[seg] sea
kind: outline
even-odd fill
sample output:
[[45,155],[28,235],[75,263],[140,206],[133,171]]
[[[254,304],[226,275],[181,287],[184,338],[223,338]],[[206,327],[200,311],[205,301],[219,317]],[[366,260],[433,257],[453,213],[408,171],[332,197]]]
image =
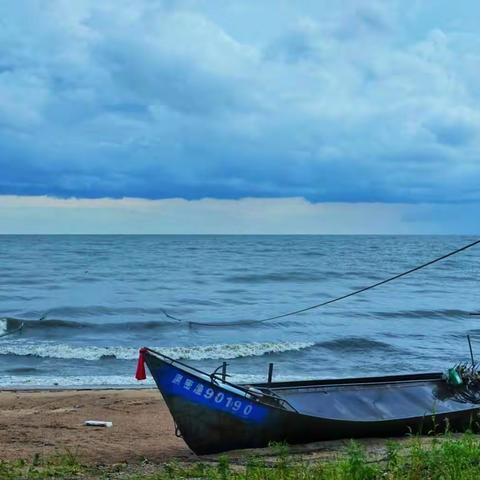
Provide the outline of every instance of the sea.
[[[137,383],[134,376],[139,347],[147,346],[210,372],[226,361],[231,381],[245,382],[266,381],[269,362],[274,364],[274,379],[282,380],[368,376],[409,372],[443,371],[470,357],[466,335],[471,335],[473,350],[480,360],[480,316],[470,315],[480,311],[480,247],[476,247],[397,280],[327,306],[277,320],[255,323],[251,322],[317,304],[380,281],[445,254],[475,240],[468,236],[309,236],[135,235],[23,236],[0,235],[0,388],[87,388],[152,386],[152,379]],[[14,331],[20,324],[7,318],[24,320],[23,330]],[[214,326],[192,325],[191,321],[208,323]]]

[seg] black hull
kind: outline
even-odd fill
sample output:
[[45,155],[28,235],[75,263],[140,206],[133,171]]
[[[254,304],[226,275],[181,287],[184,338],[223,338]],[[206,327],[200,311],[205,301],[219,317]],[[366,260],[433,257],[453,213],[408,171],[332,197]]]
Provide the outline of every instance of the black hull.
[[447,420],[449,431],[465,431],[473,426],[476,415],[476,409],[466,414],[462,412],[438,416],[434,420],[431,416],[412,419],[383,422],[367,422],[363,423],[322,419],[286,412],[274,412],[268,422],[256,427],[232,418],[228,414],[213,412],[209,409],[192,404],[180,398],[164,397],[184,440],[192,451],[199,455],[210,454],[239,449],[266,447],[273,442],[285,442],[289,444],[300,444],[318,441],[351,438],[380,437],[393,437],[411,434],[429,434],[433,432],[444,433]]
[[[276,403],[272,397],[250,396],[243,386],[232,386],[201,375],[178,363],[147,352],[145,358],[148,366],[183,438],[189,447],[197,454],[209,454],[235,449],[266,447],[272,442],[283,442],[294,444],[325,440],[348,438],[400,436],[411,433],[427,433],[445,431],[447,426],[452,431],[464,431],[475,426],[478,409],[476,405],[449,399],[450,391],[448,386],[440,380],[438,374],[367,379],[371,384],[357,383],[353,380],[343,381],[296,382],[272,384],[268,385],[271,392],[281,392],[288,401]],[[354,405],[351,411],[359,411],[357,418],[327,418],[298,411],[289,398],[312,396],[311,389],[319,387],[313,395],[318,405],[325,396],[324,388],[341,389],[345,405],[362,395],[387,391],[387,395],[392,395],[389,391],[391,385],[397,388],[394,382],[384,380],[395,378],[405,391],[408,387],[414,392],[435,391],[441,398],[440,411],[435,411],[435,406],[419,415],[399,418],[362,419],[361,408]],[[392,396],[391,402],[402,401],[402,397]],[[182,377],[178,385],[174,384],[176,377]],[[201,390],[201,395],[196,395],[195,390]]]

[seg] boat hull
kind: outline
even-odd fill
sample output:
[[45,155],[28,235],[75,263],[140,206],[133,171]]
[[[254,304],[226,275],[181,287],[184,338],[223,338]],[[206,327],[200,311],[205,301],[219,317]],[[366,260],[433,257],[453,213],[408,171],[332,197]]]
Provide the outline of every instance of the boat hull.
[[182,437],[190,448],[197,454],[208,454],[237,449],[264,447],[273,442],[283,442],[294,444],[325,440],[347,438],[399,436],[411,433],[429,433],[433,431],[444,431],[447,425],[451,431],[463,431],[475,425],[478,409],[477,405],[463,404],[460,409],[442,412],[426,411],[422,414],[406,418],[374,419],[369,420],[328,418],[305,414],[280,404],[276,405],[269,404],[221,382],[212,381],[156,356],[147,353],[145,359],[155,381],[164,398]]

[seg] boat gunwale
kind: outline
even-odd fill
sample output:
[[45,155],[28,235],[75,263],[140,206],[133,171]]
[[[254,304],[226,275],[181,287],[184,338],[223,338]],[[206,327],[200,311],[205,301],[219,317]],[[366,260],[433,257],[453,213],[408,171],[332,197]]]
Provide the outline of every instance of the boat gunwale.
[[178,364],[185,369],[190,370],[208,378],[213,383],[220,382],[243,391],[248,394],[252,394],[251,390],[247,387],[253,387],[266,388],[270,390],[322,386],[358,385],[369,384],[394,383],[422,381],[437,381],[442,379],[442,372],[422,372],[410,374],[403,374],[367,377],[352,377],[333,379],[322,379],[302,380],[271,382],[260,382],[234,383],[227,380],[224,380],[190,365],[161,353],[145,346],[145,350],[172,365]]
[[328,387],[376,385],[389,384],[401,384],[419,382],[434,382],[442,380],[442,372],[433,372],[431,373],[421,373],[368,377],[328,379],[320,379],[272,382],[241,384],[244,385],[250,385],[254,387],[267,388],[274,390],[278,389],[282,390],[308,388],[323,387]]

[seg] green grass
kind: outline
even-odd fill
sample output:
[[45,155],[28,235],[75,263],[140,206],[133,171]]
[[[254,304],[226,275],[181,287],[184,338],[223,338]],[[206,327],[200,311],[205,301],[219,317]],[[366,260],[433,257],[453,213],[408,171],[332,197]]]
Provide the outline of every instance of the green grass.
[[289,455],[287,446],[275,446],[276,454],[273,461],[268,462],[258,457],[247,458],[240,464],[230,465],[227,455],[221,456],[217,462],[211,463],[198,462],[188,465],[173,462],[162,465],[139,465],[133,468],[125,466],[105,467],[88,467],[81,464],[74,456],[69,453],[47,459],[35,458],[30,461],[0,462],[0,479],[5,480],[62,478],[67,479],[171,480],[176,479],[249,480],[369,480],[377,479],[404,480],[428,479],[435,480],[480,480],[480,438],[466,433],[463,437],[444,436],[436,437],[428,443],[414,437],[406,443],[387,442],[380,458],[369,457],[357,443],[351,442],[346,452],[335,459],[327,461],[307,461]]
[[85,466],[81,465],[74,455],[67,451],[67,452],[61,455],[57,455],[44,459],[37,455],[30,461],[20,460],[10,462],[0,461],[0,480],[41,479],[58,478],[62,479],[77,478],[87,478],[90,469]]

